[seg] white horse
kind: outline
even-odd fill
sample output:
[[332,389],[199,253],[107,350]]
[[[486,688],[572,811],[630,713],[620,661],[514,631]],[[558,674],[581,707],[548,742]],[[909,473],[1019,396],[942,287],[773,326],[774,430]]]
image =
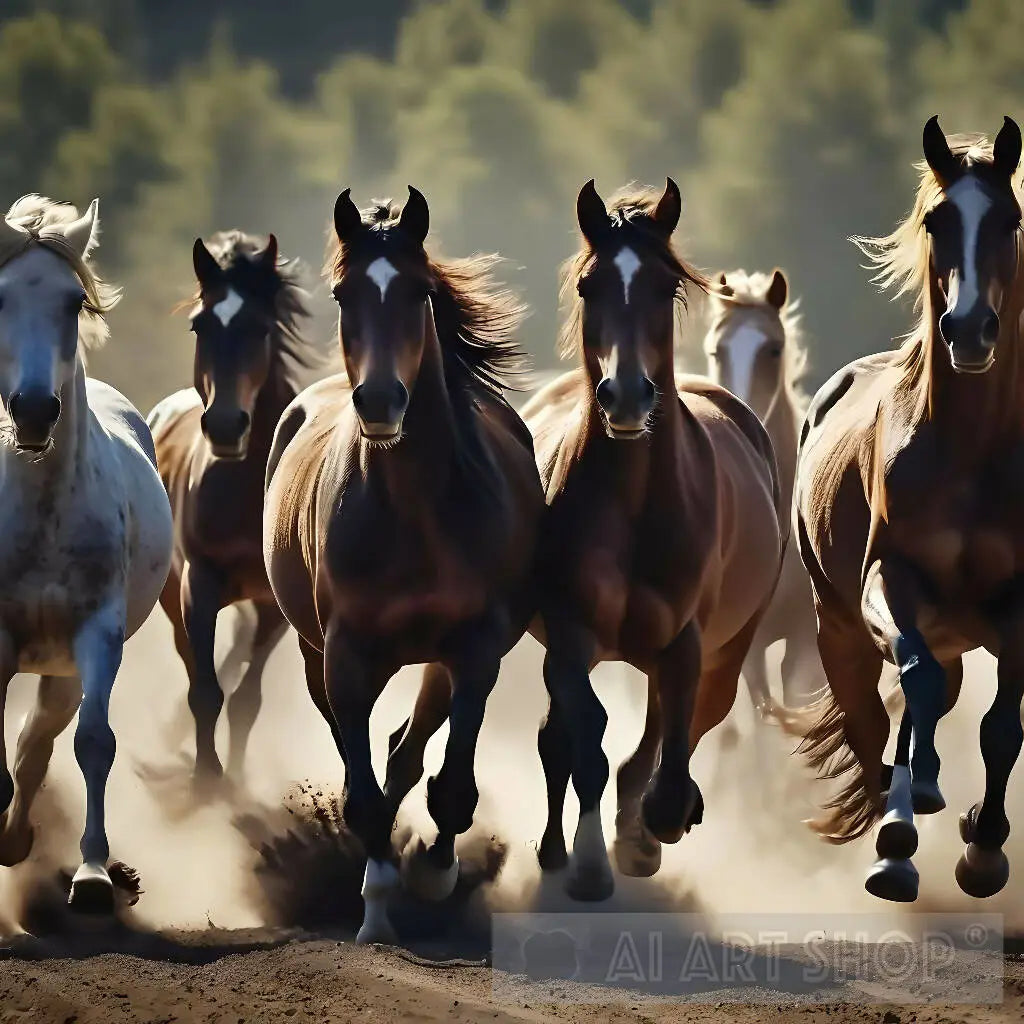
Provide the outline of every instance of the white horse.
[[[106,338],[104,315],[119,294],[100,280],[88,262],[98,231],[96,200],[82,217],[74,207],[37,196],[25,196],[0,221],[0,398],[3,408],[3,444],[0,448],[0,865],[23,862],[32,848],[31,806],[45,776],[55,740],[81,708],[73,747],[87,787],[86,824],[81,846],[82,863],[73,880],[69,903],[74,909],[102,913],[113,909],[113,885],[107,865],[109,850],[104,821],[106,781],[115,755],[115,738],[108,722],[109,703],[125,640],[142,625],[157,600],[168,572],[172,547],[172,520],[166,495],[156,470],[152,438],[142,416],[115,389],[86,377],[83,351]],[[19,736],[12,780],[3,743],[2,715],[9,682],[18,671],[41,674],[36,704]]]

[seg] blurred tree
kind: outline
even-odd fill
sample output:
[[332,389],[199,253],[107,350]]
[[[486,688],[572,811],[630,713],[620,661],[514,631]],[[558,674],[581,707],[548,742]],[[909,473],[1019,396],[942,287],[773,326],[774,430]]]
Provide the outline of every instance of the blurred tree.
[[693,180],[695,225],[701,259],[718,265],[765,269],[777,264],[789,270],[795,294],[803,297],[812,348],[814,376],[819,380],[854,355],[883,348],[910,321],[873,296],[848,234],[885,232],[912,197],[912,175],[898,164],[899,136],[892,116],[884,48],[878,38],[855,26],[842,0],[783,0],[768,19],[751,54],[746,78],[704,122],[704,158]]
[[47,13],[7,22],[0,30],[0,135],[5,140],[0,152],[0,192],[12,199],[26,192],[39,190],[63,135],[69,130],[83,127],[90,122],[95,94],[101,87],[114,81],[120,71],[118,61],[97,29],[75,22],[63,21]]

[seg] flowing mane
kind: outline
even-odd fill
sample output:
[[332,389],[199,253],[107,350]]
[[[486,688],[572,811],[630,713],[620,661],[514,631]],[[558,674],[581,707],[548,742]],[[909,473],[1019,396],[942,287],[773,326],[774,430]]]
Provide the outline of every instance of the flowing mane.
[[[681,319],[687,304],[687,285],[692,284],[706,292],[710,289],[707,278],[678,254],[671,241],[654,224],[653,215],[662,193],[646,186],[629,185],[611,197],[608,206],[610,227],[620,245],[627,245],[660,258],[677,278],[676,304],[677,314]],[[595,250],[585,239],[582,249],[563,265],[561,291],[562,302],[571,302],[570,312],[562,331],[559,350],[564,359],[580,352],[582,344],[582,301],[576,287],[598,256]]]
[[[283,376],[297,392],[314,379],[336,369],[336,359],[333,353],[303,337],[300,331],[301,322],[311,316],[308,306],[309,297],[301,282],[303,267],[299,260],[279,256],[272,275],[260,269],[255,258],[263,251],[267,240],[235,229],[215,233],[207,242],[207,248],[224,272],[226,282],[240,293],[258,299],[272,296],[275,321],[271,336],[271,375]],[[189,308],[201,299],[201,290],[197,290],[185,305]]]
[[434,260],[397,228],[402,206],[387,199],[377,203],[363,214],[364,234],[354,245],[343,245],[332,230],[324,272],[332,289],[344,277],[353,249],[368,244],[404,247],[410,255],[425,259],[436,286],[433,304],[435,323],[444,361],[446,382],[456,391],[468,384],[478,384],[499,395],[505,389],[520,389],[528,358],[515,337],[525,314],[525,308],[515,295],[495,282],[491,272],[501,258],[493,254],[479,254],[468,258],[445,261]]
[[708,298],[712,332],[728,317],[730,306],[755,310],[770,322],[779,319],[784,333],[784,386],[796,409],[805,409],[810,399],[802,386],[808,367],[808,354],[803,333],[799,300],[787,301],[780,311],[766,301],[765,296],[771,281],[771,276],[762,272],[748,273],[744,270],[738,269],[726,273],[729,293],[713,286],[708,290]]
[[0,233],[0,267],[32,245],[37,244],[49,249],[73,267],[86,293],[86,300],[79,318],[79,346],[85,350],[99,348],[108,338],[106,315],[121,299],[121,289],[103,281],[89,258],[98,237],[98,223],[94,226],[93,239],[83,259],[65,241],[62,229],[78,220],[81,214],[73,204],[53,200],[38,194],[28,194],[16,200],[5,215],[7,224],[20,230]]

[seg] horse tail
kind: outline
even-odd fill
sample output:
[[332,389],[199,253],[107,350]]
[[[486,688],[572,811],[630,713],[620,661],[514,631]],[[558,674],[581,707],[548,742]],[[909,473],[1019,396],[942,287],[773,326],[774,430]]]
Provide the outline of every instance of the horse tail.
[[840,780],[842,786],[823,806],[821,815],[804,823],[829,843],[840,844],[857,839],[869,832],[880,815],[879,800],[872,793],[865,768],[849,741],[846,731],[846,716],[830,689],[826,690],[815,702],[803,710],[816,718],[796,750],[815,771],[820,780]]

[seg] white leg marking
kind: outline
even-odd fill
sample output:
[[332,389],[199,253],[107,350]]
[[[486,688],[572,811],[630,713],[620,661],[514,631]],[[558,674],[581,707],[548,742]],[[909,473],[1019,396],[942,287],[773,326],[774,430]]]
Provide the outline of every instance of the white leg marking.
[[388,918],[387,909],[388,899],[399,883],[399,874],[394,865],[387,861],[376,861],[368,858],[365,872],[362,893],[364,900],[364,919],[355,941],[362,943],[371,943],[376,942],[391,943],[395,942],[395,934]]
[[226,328],[244,304],[244,301],[234,289],[229,288],[225,297],[211,309],[218,318]]
[[367,275],[379,289],[381,302],[385,299],[387,290],[391,282],[399,273],[390,261],[383,257],[379,257],[368,266],[366,271]]
[[623,282],[624,296],[625,303],[628,305],[630,298],[630,291],[633,280],[642,264],[634,250],[628,246],[622,248],[615,258],[614,262],[620,273]]

